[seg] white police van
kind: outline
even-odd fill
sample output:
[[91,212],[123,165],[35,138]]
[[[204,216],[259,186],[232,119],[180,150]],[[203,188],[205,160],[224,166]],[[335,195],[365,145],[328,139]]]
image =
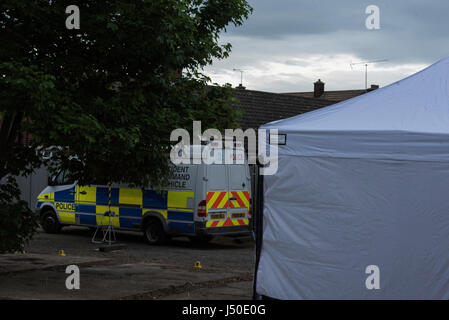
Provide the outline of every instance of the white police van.
[[[125,230],[143,231],[146,239],[150,244],[162,243],[172,236],[187,236],[193,240],[209,241],[214,235],[244,235],[249,233],[251,213],[251,179],[248,165],[243,148],[239,144],[231,156],[242,160],[240,164],[187,164],[171,165],[171,173],[166,186],[160,190],[133,188],[127,185],[112,184],[110,191],[107,185],[89,185],[83,186],[67,181],[65,172],[61,172],[55,177],[49,179],[49,185],[38,195],[37,210],[43,229],[49,233],[57,233],[65,226],[75,225],[93,228],[111,223],[115,228]],[[215,153],[225,161],[226,151],[221,154]],[[202,151],[209,146],[202,146]]]

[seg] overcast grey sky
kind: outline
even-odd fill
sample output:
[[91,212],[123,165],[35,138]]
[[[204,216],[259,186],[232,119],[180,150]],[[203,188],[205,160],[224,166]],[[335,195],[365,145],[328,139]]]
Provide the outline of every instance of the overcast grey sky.
[[[243,82],[247,89],[277,92],[312,91],[314,82],[319,78],[326,83],[326,90],[364,89],[364,65],[354,66],[352,71],[349,63],[374,60],[388,59],[388,62],[369,65],[368,84],[377,84],[384,86],[401,79],[418,71],[449,54],[449,44],[447,33],[449,29],[449,0],[444,0],[254,0],[248,0],[255,11],[246,22],[239,28],[230,27],[221,37],[221,43],[230,42],[234,48],[228,60],[216,61],[204,71],[217,83],[231,83],[234,87],[240,83],[240,73],[233,71],[234,68],[244,69]],[[370,5],[377,5],[380,10],[380,30],[368,30],[365,25],[365,21],[368,16],[364,10]]]

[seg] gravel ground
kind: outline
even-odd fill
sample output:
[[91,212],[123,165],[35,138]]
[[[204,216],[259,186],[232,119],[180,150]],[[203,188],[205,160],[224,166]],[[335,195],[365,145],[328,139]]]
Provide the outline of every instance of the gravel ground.
[[125,249],[117,251],[105,253],[98,251],[99,244],[91,244],[92,231],[86,228],[76,227],[65,227],[59,235],[47,234],[40,229],[26,249],[28,253],[58,254],[59,250],[64,250],[67,255],[106,257],[113,260],[113,264],[148,262],[152,262],[183,267],[191,267],[199,260],[204,269],[212,269],[253,273],[254,249],[253,242],[248,239],[240,243],[231,238],[223,237],[214,238],[211,242],[202,244],[193,244],[186,237],[175,238],[165,245],[161,246],[152,246],[145,243],[141,233],[129,232],[117,232],[118,243],[125,245]]
[[[252,285],[254,249],[253,242],[248,238],[239,240],[225,237],[214,238],[211,242],[199,244],[190,242],[186,237],[175,238],[163,246],[151,246],[145,243],[141,233],[125,232],[117,232],[118,243],[124,245],[125,249],[102,253],[98,249],[100,245],[91,243],[93,231],[86,228],[76,227],[65,227],[60,234],[47,234],[40,229],[26,248],[25,254],[0,255],[5,270],[0,273],[0,299],[145,299],[230,300],[252,299]],[[67,263],[80,265],[82,290],[67,290],[64,285],[67,275],[64,268]],[[60,250],[64,250],[66,256],[61,258],[58,254]],[[198,260],[203,268],[193,268]]]

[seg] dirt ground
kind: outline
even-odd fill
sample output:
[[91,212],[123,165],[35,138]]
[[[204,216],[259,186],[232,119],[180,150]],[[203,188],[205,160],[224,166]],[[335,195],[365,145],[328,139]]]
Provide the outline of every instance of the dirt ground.
[[[253,242],[249,238],[238,240],[222,237],[213,239],[210,243],[193,244],[186,238],[176,238],[162,246],[150,246],[144,242],[141,233],[121,232],[117,234],[119,243],[124,245],[124,249],[110,252],[99,252],[99,245],[90,243],[93,232],[87,228],[73,227],[66,227],[60,234],[54,235],[46,234],[41,229],[28,246],[25,254],[0,255],[0,298],[5,299],[210,299],[251,299],[254,250]],[[65,285],[66,278],[65,267],[71,263],[80,267],[80,290],[68,290]],[[65,256],[58,256],[59,250],[64,250]],[[193,267],[199,261],[201,268]]]

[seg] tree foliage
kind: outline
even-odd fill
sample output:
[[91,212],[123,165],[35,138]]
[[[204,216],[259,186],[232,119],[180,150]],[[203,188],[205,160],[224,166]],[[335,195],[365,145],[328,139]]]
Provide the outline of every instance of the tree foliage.
[[26,243],[33,235],[37,226],[37,220],[33,212],[29,210],[28,205],[25,201],[19,200],[20,191],[16,183],[15,179],[10,176],[5,183],[0,185],[0,253],[5,252],[10,252],[23,251]]
[[[213,59],[223,59],[229,55],[231,44],[219,44],[219,35],[230,25],[241,25],[252,10],[245,0],[135,0],[131,1],[109,0],[84,0],[78,4],[81,15],[80,30],[65,28],[65,7],[74,3],[55,0],[3,0],[0,4],[0,115],[2,121],[0,132],[0,179],[8,175],[27,174],[43,162],[37,151],[42,146],[57,146],[52,155],[53,169],[69,169],[73,179],[83,183],[97,181],[128,182],[141,186],[161,183],[167,172],[167,153],[170,147],[170,132],[176,128],[191,129],[193,120],[202,120],[204,126],[221,129],[237,127],[239,112],[232,105],[233,100],[228,87],[207,86],[209,80],[202,72],[202,68],[211,63]],[[21,145],[19,137],[24,131],[32,135],[31,145]]]

